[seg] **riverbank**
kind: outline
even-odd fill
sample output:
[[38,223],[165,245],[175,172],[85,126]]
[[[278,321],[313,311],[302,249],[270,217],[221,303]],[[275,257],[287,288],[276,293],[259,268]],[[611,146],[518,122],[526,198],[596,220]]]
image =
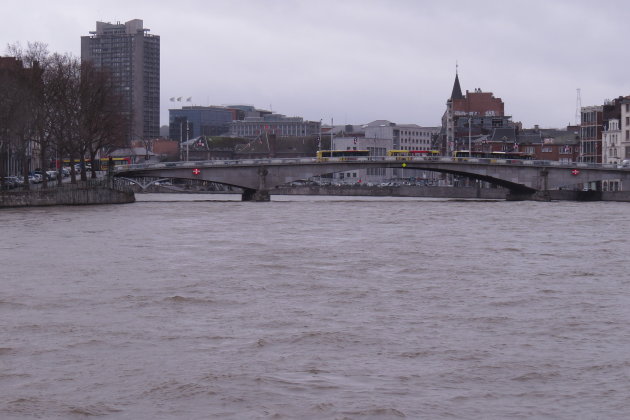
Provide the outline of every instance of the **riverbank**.
[[311,195],[354,196],[382,196],[405,197],[448,198],[467,198],[490,199],[505,199],[508,192],[508,189],[498,188],[451,187],[436,187],[404,186],[406,185],[388,187],[374,186],[370,187],[366,186],[351,185],[333,186],[298,186],[282,188],[278,188],[269,192],[273,195]]
[[[270,195],[368,196],[377,197],[411,197],[455,199],[507,200],[509,190],[502,188],[444,187],[397,186],[393,187],[341,186],[314,186],[298,186],[277,188],[270,191]],[[0,194],[0,208],[16,207],[69,205],[120,204],[136,202],[133,187],[111,188],[104,186],[101,182],[98,186],[90,185],[72,184],[46,189],[35,189],[28,191],[6,191]],[[553,190],[538,199],[550,201],[607,201],[630,202],[630,191],[605,192],[599,191],[587,191]],[[180,189],[174,186],[152,186],[148,189],[135,191],[135,193],[221,194],[241,195],[242,191],[237,188],[227,191],[212,191],[195,188]]]
[[132,191],[121,188],[113,188],[102,185],[82,184],[65,184],[60,187],[54,187],[45,189],[41,188],[35,188],[31,190],[21,190],[5,191],[0,194],[0,208],[69,205],[121,204],[135,202],[135,196]]
[[[270,194],[295,195],[330,195],[359,196],[378,196],[411,197],[472,199],[485,199],[504,200],[508,199],[509,190],[504,188],[449,187],[427,187],[413,186],[377,187],[355,186],[350,185],[346,186],[300,186],[274,189]],[[550,190],[543,194],[539,193],[534,199],[544,201],[607,201],[630,202],[630,191],[586,191],[564,190]]]
[[[337,196],[412,197],[435,198],[504,200],[508,199],[509,190],[504,188],[449,187],[393,186],[389,187],[348,185],[342,186],[324,186],[311,185],[305,186],[278,187],[270,191],[270,195],[316,195]],[[607,201],[630,202],[630,191],[618,191],[614,192],[596,191],[552,190],[539,195],[534,199],[544,201]],[[242,194],[241,190],[237,188],[230,191],[211,191],[199,189],[182,189],[175,186],[152,186],[143,192],[158,193],[222,194]]]

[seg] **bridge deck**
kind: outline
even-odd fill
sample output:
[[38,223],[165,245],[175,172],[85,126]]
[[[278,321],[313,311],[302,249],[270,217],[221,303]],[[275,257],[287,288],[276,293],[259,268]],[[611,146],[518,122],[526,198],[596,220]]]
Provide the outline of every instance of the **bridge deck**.
[[506,159],[484,158],[426,157],[421,156],[406,157],[373,156],[369,157],[345,158],[317,158],[313,157],[291,158],[275,158],[197,161],[153,163],[147,163],[116,166],[116,172],[134,171],[148,169],[171,168],[186,168],[220,166],[244,166],[306,164],[338,163],[367,162],[394,162],[407,163],[412,162],[451,163],[462,164],[460,163],[486,165],[490,164],[499,165],[519,166],[581,168],[620,170],[630,170],[630,168],[615,164],[603,164],[579,162],[566,162],[543,160]]
[[335,158],[275,158],[173,162],[127,165],[115,168],[115,176],[180,178],[210,181],[243,188],[246,192],[247,197],[258,192],[266,196],[272,188],[300,179],[306,179],[324,174],[376,167],[418,169],[457,175],[489,182],[509,189],[512,193],[520,195],[530,195],[538,191],[546,191],[608,179],[618,179],[630,186],[630,169],[613,164],[604,164],[534,160],[487,158],[445,157],[377,157]]

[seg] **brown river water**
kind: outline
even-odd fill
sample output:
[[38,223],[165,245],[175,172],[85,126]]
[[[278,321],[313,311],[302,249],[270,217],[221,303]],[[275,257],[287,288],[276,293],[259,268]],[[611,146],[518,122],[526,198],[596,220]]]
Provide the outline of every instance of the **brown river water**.
[[129,205],[0,209],[0,418],[225,419],[630,419],[630,203],[610,203],[470,201],[392,198],[274,196],[269,203],[237,202],[239,196],[199,195],[145,194]]

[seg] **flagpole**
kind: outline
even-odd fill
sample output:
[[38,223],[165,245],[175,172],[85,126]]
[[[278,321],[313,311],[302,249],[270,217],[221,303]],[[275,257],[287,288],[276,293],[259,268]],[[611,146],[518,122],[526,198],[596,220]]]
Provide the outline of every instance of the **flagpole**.
[[332,117],[331,118],[331,144],[330,146],[331,148],[330,156],[332,159],[333,155],[334,146],[333,141],[333,137],[334,121]]
[[469,158],[473,157],[472,156],[472,152],[471,143],[472,145],[471,138],[471,133],[472,119],[469,115],[468,121],[469,129]]
[[322,119],[320,118],[319,132],[318,137],[318,151],[321,151],[321,142],[322,140],[321,135],[322,135],[321,131]]

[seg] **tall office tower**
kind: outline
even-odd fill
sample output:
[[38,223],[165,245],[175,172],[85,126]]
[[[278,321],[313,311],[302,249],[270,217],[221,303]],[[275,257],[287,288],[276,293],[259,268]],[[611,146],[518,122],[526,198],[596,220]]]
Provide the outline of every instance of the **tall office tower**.
[[160,37],[148,34],[149,29],[143,27],[143,21],[139,19],[133,19],[123,24],[119,23],[114,24],[103,22],[96,22],[96,31],[90,31],[90,36],[81,36],[81,56],[83,60],[92,62],[96,67],[110,70],[116,90],[123,96],[125,104],[125,111],[131,118],[131,125],[129,135],[129,140],[159,138],[160,96]]

